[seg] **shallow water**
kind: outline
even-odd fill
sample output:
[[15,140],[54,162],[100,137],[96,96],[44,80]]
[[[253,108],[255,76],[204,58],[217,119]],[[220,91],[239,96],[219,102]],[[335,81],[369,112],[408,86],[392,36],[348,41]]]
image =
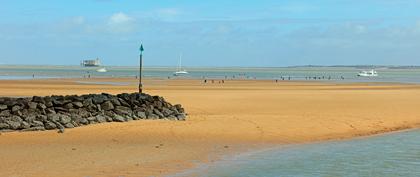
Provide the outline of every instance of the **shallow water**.
[[[356,82],[393,82],[420,83],[420,69],[377,69],[380,77],[370,78],[362,78],[356,76],[360,69],[349,67],[307,67],[273,68],[202,68],[195,67],[191,68],[186,68],[190,74],[186,77],[193,78],[224,79],[276,79],[283,80],[281,78],[295,80],[306,80],[307,77],[315,77],[320,78],[324,77],[323,81]],[[72,78],[95,77],[136,77],[138,74],[138,67],[121,67],[111,66],[105,67],[109,72],[102,73],[96,72],[96,68],[85,68],[78,66],[16,66],[0,65],[0,79],[30,79],[46,78]],[[174,78],[173,73],[176,69],[171,67],[144,67],[144,77],[170,78]],[[331,80],[327,79],[331,76]],[[341,77],[345,78],[343,81]]]
[[357,138],[352,140],[338,141],[333,141],[301,145],[292,145],[259,152],[245,154],[234,157],[228,157],[216,163],[202,165],[195,169],[192,169],[173,176],[228,177],[287,177],[291,176],[306,177],[320,176],[325,177],[338,177],[342,176],[355,177],[393,177],[397,176],[412,177],[420,177],[420,130],[407,131],[365,138]]

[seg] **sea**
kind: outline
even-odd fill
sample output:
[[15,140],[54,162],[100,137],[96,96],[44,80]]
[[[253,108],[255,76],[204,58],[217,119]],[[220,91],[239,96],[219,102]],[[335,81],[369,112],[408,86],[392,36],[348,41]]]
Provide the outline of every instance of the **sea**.
[[172,177],[420,177],[420,129],[412,130],[347,140],[330,141],[306,144],[281,146],[275,148],[232,156],[226,157],[219,161],[212,163],[202,164],[197,167],[171,176]]
[[[226,67],[190,67],[186,68],[190,74],[181,77],[197,79],[246,79],[269,80],[313,80],[339,82],[387,82],[410,83],[420,83],[420,68],[390,68],[386,67],[376,68],[380,76],[370,78],[357,76],[358,72],[369,69],[370,68],[347,67],[268,67],[264,68]],[[94,68],[75,66],[40,66],[4,65],[0,65],[0,79],[4,80],[28,79],[63,78],[105,77],[135,77],[139,75],[139,68],[134,66],[105,66],[107,72],[97,72],[98,67]],[[160,79],[178,78],[172,75],[176,68],[174,67],[144,67],[142,76],[148,78],[162,78]]]

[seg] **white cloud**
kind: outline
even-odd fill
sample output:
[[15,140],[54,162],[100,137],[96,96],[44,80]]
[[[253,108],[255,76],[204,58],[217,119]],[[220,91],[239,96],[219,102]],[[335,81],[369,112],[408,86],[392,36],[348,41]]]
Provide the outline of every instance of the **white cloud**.
[[72,20],[73,24],[80,25],[84,24],[85,22],[85,18],[82,16],[76,16],[78,17],[74,17]]
[[135,19],[124,13],[120,12],[114,14],[109,17],[107,25],[110,32],[119,33],[124,33],[133,32],[135,29]]

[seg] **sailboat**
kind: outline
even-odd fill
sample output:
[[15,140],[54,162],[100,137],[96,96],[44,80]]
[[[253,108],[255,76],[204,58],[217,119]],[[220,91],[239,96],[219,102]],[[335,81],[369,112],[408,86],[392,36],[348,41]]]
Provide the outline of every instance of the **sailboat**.
[[175,76],[180,76],[190,74],[184,69],[182,69],[182,55],[180,55],[179,60],[177,71],[172,74]]

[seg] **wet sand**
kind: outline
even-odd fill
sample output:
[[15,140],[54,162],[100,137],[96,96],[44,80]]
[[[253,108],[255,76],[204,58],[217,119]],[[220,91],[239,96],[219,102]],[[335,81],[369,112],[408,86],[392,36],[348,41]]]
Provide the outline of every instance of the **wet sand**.
[[[0,176],[34,176],[38,177],[51,176],[71,177],[76,176],[117,176],[132,177],[170,174],[193,166],[198,163],[213,160],[222,155],[235,153],[260,147],[283,144],[347,138],[411,128],[420,127],[420,86],[404,84],[364,83],[341,84],[312,82],[288,82],[228,80],[222,85],[217,82],[204,84],[201,80],[145,80],[145,92],[164,96],[169,102],[182,104],[189,114],[186,122],[162,121],[134,121],[126,123],[106,123],[66,130],[65,134],[59,134],[54,131],[1,133],[0,138]],[[132,79],[64,79],[0,81],[0,96],[23,96],[59,94],[110,93],[135,92],[137,88],[136,80]],[[111,82],[129,84],[104,85]],[[91,82],[102,82],[97,85]]]

